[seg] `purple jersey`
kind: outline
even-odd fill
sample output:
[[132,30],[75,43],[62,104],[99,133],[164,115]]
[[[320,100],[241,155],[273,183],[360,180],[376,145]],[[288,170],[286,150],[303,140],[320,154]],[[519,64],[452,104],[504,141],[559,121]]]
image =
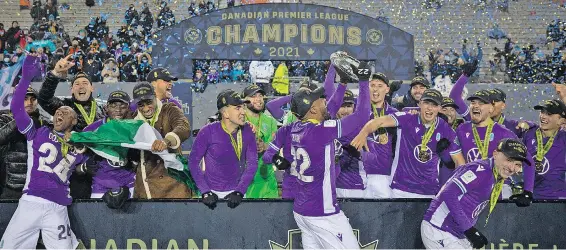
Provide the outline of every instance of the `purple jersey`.
[[419,159],[419,153],[421,146],[422,138],[428,130],[421,122],[419,113],[414,115],[403,112],[398,112],[390,115],[395,121],[397,127],[401,129],[398,140],[398,154],[395,156],[392,169],[393,174],[391,188],[407,192],[424,195],[435,195],[440,188],[439,179],[439,169],[440,159],[436,152],[436,145],[440,139],[445,138],[452,142],[446,150],[452,155],[457,154],[461,151],[457,142],[455,133],[445,121],[437,117],[431,138],[427,144],[426,150],[430,158],[425,161]]
[[325,121],[321,124],[314,124],[310,122],[297,122],[291,125],[291,153],[294,159],[291,168],[291,172],[298,177],[298,187],[296,196],[294,200],[294,211],[299,214],[305,216],[324,216],[336,214],[340,212],[336,198],[335,185],[337,174],[335,164],[335,140],[340,139],[356,132],[360,126],[366,123],[370,118],[366,115],[370,112],[369,97],[369,85],[368,81],[359,82],[360,90],[360,94],[356,104],[356,109],[354,113],[339,120],[329,120]]
[[26,68],[14,93],[11,104],[11,108],[18,131],[26,136],[28,148],[28,164],[26,182],[23,191],[25,194],[42,198],[64,206],[70,205],[72,201],[69,188],[69,178],[71,174],[77,166],[86,160],[83,154],[77,153],[73,147],[70,147],[64,158],[62,151],[62,146],[60,142],[65,134],[60,134],[45,126],[36,128],[33,121],[26,112],[24,106],[24,100],[27,89],[30,85],[31,79],[27,69]]
[[359,159],[354,157],[349,153],[342,148],[343,145],[337,140],[335,141],[336,156],[338,160],[336,163],[337,172],[336,187],[343,189],[356,189],[363,190],[366,188],[367,180],[367,176],[364,167],[363,163]]
[[[93,177],[92,189],[92,193],[104,193],[110,190],[117,189],[124,186],[131,188],[134,186],[135,178],[135,172],[130,170],[124,169],[125,163],[121,163],[113,162],[105,159],[99,162],[99,168],[96,173]],[[97,130],[101,125],[105,124],[108,118],[104,118],[95,122],[88,126],[83,129],[84,132]]]
[[[464,156],[466,160],[466,162],[470,162],[482,159],[482,157],[479,151],[478,147],[475,142],[471,122],[465,122],[456,129],[456,133]],[[489,140],[488,153],[487,158],[492,157],[494,151],[497,147],[498,143],[501,139],[508,138],[518,138],[515,134],[501,125],[496,123],[493,127],[491,135],[485,135],[487,127],[476,127],[480,139],[484,139],[484,137]]]
[[[263,155],[263,160],[265,164],[272,164],[272,159],[275,154],[279,154],[282,149],[283,157],[290,162],[293,162],[293,157],[291,154],[291,128],[292,124],[288,124],[283,126],[276,131],[273,141],[269,142],[269,147]],[[287,199],[294,199],[296,192],[297,180],[297,176],[291,175],[290,169],[286,169],[284,173],[282,185],[282,198]]]
[[[524,131],[520,128],[517,128],[517,127],[520,122],[519,120],[515,120],[506,118],[504,114],[501,114],[501,118],[503,121],[502,125],[509,130],[515,134],[518,138],[522,138],[524,135],[526,131]],[[533,127],[535,125],[531,122],[525,121],[529,126],[529,127]],[[495,121],[498,122],[499,119]]]
[[[390,175],[394,157],[395,150],[393,149],[397,135],[398,130],[395,128],[386,128],[384,129],[387,134],[387,143],[383,144],[379,143],[379,130],[373,133],[368,136],[368,144],[369,152],[362,152],[362,157],[363,165],[367,174],[378,175]],[[385,102],[385,108],[384,115],[390,115],[399,111]],[[369,118],[371,119],[376,118],[372,111]],[[382,108],[376,108],[377,113],[381,113]]]
[[[566,131],[559,130],[550,149],[545,155],[542,161],[542,166],[535,168],[536,172],[534,190],[533,194],[535,199],[556,199],[566,197],[566,153],[564,147],[566,144]],[[533,128],[526,132],[523,138],[523,142],[527,147],[529,153],[533,156],[533,160],[535,160],[537,146],[536,135],[537,128]],[[543,145],[547,144],[548,138],[543,137]]]
[[[212,190],[221,192],[234,190],[243,193],[244,195],[255,174],[258,166],[258,161],[257,146],[254,134],[250,126],[246,124],[241,129],[242,143],[241,156],[239,160],[231,141],[230,136],[224,131],[220,122],[215,122],[206,125],[200,130],[194,142],[192,150],[189,157],[189,164],[190,170],[201,193],[205,193]],[[238,129],[231,134],[236,142],[239,140],[238,135]],[[200,165],[202,159],[205,166]]]
[[476,161],[457,168],[452,176],[443,186],[431,203],[425,214],[424,219],[440,230],[447,232],[461,239],[465,238],[464,232],[475,225],[481,212],[488,206],[492,190],[496,182],[493,170],[493,159],[489,158],[488,160]]

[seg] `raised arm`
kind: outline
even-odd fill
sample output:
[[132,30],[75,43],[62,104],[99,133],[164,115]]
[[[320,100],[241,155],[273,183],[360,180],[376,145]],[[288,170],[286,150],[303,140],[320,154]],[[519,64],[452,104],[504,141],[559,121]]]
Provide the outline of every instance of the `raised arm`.
[[205,174],[201,167],[201,161],[205,155],[207,151],[209,144],[210,135],[209,126],[204,126],[199,132],[194,141],[192,149],[189,155],[189,163],[188,161],[190,171],[201,193],[206,193],[212,190],[211,189],[205,179]]
[[22,76],[19,83],[16,87],[10,106],[17,127],[20,132],[25,135],[30,141],[35,133],[35,129],[33,125],[33,121],[27,113],[24,106],[25,96],[29,87],[30,87],[31,81],[39,72],[39,58],[31,56],[26,56],[25,60],[22,67]]
[[336,70],[333,64],[330,64],[330,65],[327,72],[324,83],[325,94],[327,98],[328,98],[334,94],[336,90],[335,86]]
[[66,77],[68,70],[75,64],[69,61],[72,55],[71,54],[66,57],[59,60],[52,71],[48,72],[46,78],[41,87],[39,91],[38,98],[38,103],[45,111],[51,115],[54,115],[55,111],[60,107],[64,105],[62,100],[54,96],[57,86],[60,81]]
[[462,93],[465,86],[468,80],[468,76],[464,74],[462,74],[453,87],[450,92],[449,97],[454,100],[455,104],[459,107],[457,111],[458,113],[464,117],[468,115],[469,111],[468,106],[466,103],[462,98]]
[[267,102],[266,107],[266,108],[275,119],[280,120],[284,115],[284,111],[280,108],[283,106],[289,103],[290,103],[292,95],[288,95],[286,96],[280,97]]
[[328,100],[327,105],[327,110],[331,118],[334,119],[336,118],[336,115],[342,104],[344,96],[346,89],[346,85],[344,84],[339,84],[338,88],[336,90]]
[[250,127],[246,125],[242,134],[243,140],[247,143],[246,150],[245,155],[246,153],[246,168],[243,173],[241,177],[238,185],[235,191],[245,194],[256,173],[258,166],[258,162],[257,145],[255,141],[255,136]]

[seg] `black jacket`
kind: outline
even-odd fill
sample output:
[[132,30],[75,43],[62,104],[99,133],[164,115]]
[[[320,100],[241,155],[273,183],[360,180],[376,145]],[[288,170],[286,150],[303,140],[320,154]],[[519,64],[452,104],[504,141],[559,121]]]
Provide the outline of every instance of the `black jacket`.
[[[0,185],[13,191],[17,192],[20,196],[26,181],[27,169],[27,138],[17,130],[16,123],[12,115],[9,111],[2,111],[0,114],[0,148],[6,149],[0,158],[0,167],[4,173],[4,179],[0,180]],[[47,118],[40,115],[39,110],[30,115],[34,122],[34,126],[38,128],[44,125],[49,125],[50,123]],[[18,197],[5,197],[8,198],[20,198]]]
[[410,91],[409,89],[408,93],[401,97],[395,98],[393,98],[393,106],[400,111],[402,111],[403,108],[408,107],[418,107],[418,101],[414,99],[412,95],[411,96]]
[[[49,72],[46,77],[45,81],[43,83],[39,92],[38,99],[39,104],[45,111],[51,115],[54,115],[57,109],[62,106],[68,106],[72,108],[77,113],[78,117],[78,124],[74,127],[74,131],[82,131],[82,129],[88,125],[85,120],[85,119],[75,104],[81,104],[86,112],[90,112],[92,96],[90,100],[83,103],[77,101],[73,98],[66,98],[62,99],[54,96],[57,86],[62,79],[55,76],[50,72]],[[101,119],[105,116],[104,111],[102,106],[97,104],[96,115],[94,121]]]

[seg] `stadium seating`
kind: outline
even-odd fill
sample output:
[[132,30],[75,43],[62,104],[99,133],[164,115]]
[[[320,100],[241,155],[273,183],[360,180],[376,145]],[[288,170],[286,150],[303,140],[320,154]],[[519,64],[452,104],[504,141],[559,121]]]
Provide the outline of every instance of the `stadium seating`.
[[[368,0],[355,1],[329,0],[307,0],[302,3],[312,3],[340,8],[344,8],[373,17],[381,10],[383,14],[389,18],[390,23],[414,35],[415,39],[415,59],[427,62],[426,54],[428,49],[437,48],[447,49],[453,48],[460,53],[462,39],[467,38],[470,42],[470,47],[475,47],[475,42],[480,41],[484,49],[484,58],[481,64],[481,76],[485,75],[489,69],[488,62],[494,53],[493,47],[503,48],[505,40],[496,41],[488,39],[487,34],[494,24],[498,22],[500,28],[520,46],[531,44],[541,48],[547,55],[551,52],[545,45],[546,28],[549,22],[557,18],[566,19],[566,9],[560,7],[551,1],[509,1],[508,13],[496,10],[494,6],[487,6],[483,10],[473,5],[473,1],[444,1],[444,5],[439,9],[427,9],[421,5],[422,1]],[[130,4],[134,4],[137,10],[141,11],[143,1],[126,0],[112,1],[101,1],[102,5],[98,4],[91,8],[85,6],[84,1],[75,0],[59,1],[59,4],[66,3],[70,5],[70,10],[59,10],[65,28],[72,37],[87,25],[91,17],[103,15],[108,16],[108,25],[113,32],[123,24],[124,13]],[[28,10],[20,10],[17,1],[1,1],[0,6],[2,13],[0,20],[8,29],[12,21],[19,21],[21,28],[28,28],[33,24]],[[188,6],[192,0],[168,1],[168,5],[174,12],[177,22],[188,17]],[[160,8],[151,1],[150,6],[152,13],[156,16]],[[226,0],[220,0],[217,4],[220,8],[226,8]],[[299,2],[295,0],[288,0],[285,2]]]

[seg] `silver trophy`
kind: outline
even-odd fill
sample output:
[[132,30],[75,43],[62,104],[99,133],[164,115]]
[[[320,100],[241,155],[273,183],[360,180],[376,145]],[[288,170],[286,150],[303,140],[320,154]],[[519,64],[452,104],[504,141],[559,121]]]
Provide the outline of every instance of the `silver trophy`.
[[356,59],[350,56],[346,52],[340,51],[331,54],[330,59],[332,63],[336,69],[338,78],[337,79],[338,82],[349,83],[355,83],[359,82],[359,79],[355,71],[356,71],[358,67],[360,62]]

